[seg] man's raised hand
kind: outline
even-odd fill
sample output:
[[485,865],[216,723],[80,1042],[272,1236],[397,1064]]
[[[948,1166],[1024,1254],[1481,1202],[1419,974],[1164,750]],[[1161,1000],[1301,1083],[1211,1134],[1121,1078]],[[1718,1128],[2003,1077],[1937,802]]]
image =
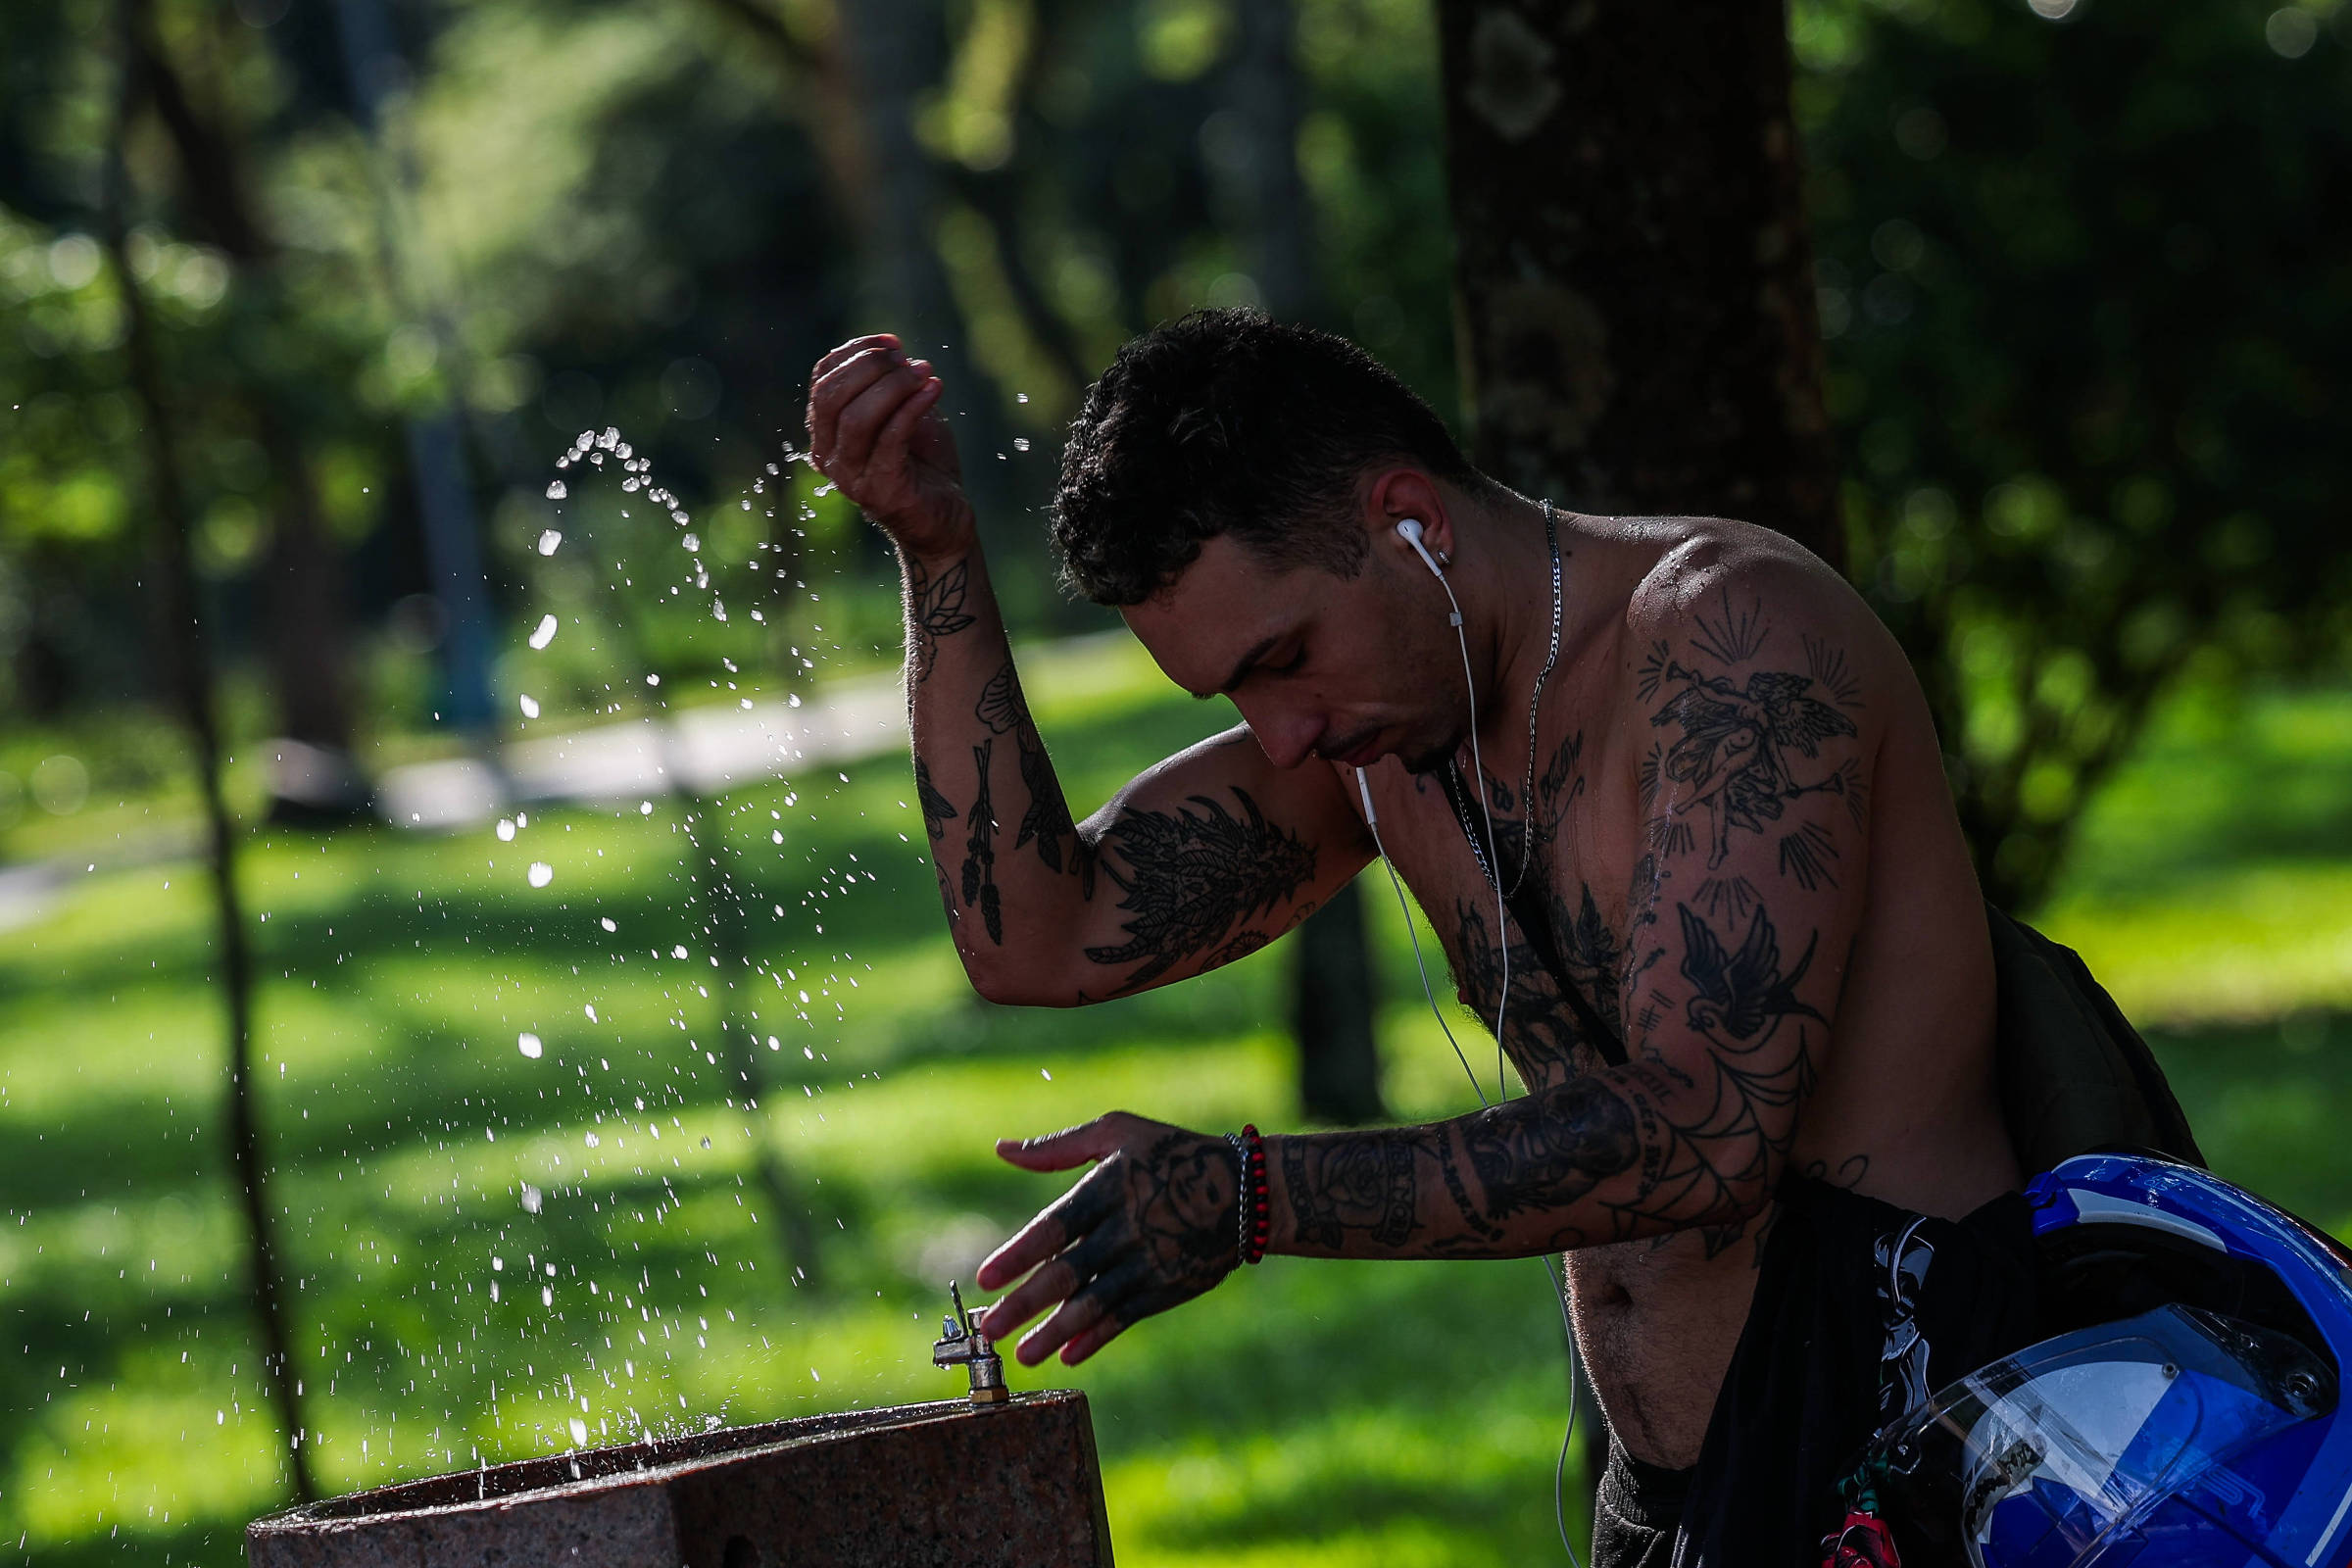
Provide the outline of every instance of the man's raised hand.
[[879,334],[851,340],[823,356],[812,372],[807,417],[813,465],[906,551],[917,556],[953,554],[968,548],[973,526],[972,511],[960,485],[960,465],[952,431],[936,407],[945,388],[928,361],[908,359],[895,335]]
[[1015,1352],[1022,1364],[1035,1365],[1059,1347],[1064,1364],[1077,1364],[1133,1323],[1202,1294],[1239,1265],[1237,1155],[1226,1141],[1117,1112],[1047,1138],[999,1141],[999,1156],[1022,1168],[1045,1173],[1094,1163],[1096,1168],[985,1261],[976,1275],[981,1289],[997,1290],[1027,1273],[1027,1280],[981,1315],[981,1332],[1001,1340],[1048,1306],[1059,1305],[1046,1322],[1023,1339]]

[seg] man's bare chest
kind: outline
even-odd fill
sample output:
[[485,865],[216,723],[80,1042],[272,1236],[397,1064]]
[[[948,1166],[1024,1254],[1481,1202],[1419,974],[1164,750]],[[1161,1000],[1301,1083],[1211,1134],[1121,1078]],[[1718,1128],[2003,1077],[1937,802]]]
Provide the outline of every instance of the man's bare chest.
[[1627,1030],[1619,1000],[1631,978],[1655,960],[1657,947],[1630,896],[1640,870],[1640,830],[1632,788],[1611,788],[1612,772],[1578,732],[1547,741],[1532,789],[1489,774],[1484,803],[1462,768],[1451,788],[1443,774],[1395,774],[1375,792],[1387,853],[1440,940],[1459,1002],[1498,1037],[1529,1087],[1541,1087],[1623,1058]]

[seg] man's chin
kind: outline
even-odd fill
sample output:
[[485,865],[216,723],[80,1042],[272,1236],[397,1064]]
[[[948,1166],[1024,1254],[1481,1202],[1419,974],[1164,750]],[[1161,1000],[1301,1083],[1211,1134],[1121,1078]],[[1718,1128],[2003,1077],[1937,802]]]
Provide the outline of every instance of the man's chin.
[[1411,754],[1399,751],[1396,755],[1408,771],[1417,775],[1434,773],[1446,765],[1457,747],[1452,743],[1423,753]]

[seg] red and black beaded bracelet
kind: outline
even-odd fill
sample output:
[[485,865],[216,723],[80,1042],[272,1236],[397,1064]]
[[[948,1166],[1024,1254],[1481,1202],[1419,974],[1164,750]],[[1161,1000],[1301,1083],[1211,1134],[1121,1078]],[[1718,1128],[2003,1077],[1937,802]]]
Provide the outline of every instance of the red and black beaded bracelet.
[[1225,1135],[1236,1152],[1239,1182],[1237,1200],[1237,1236],[1241,1262],[1251,1264],[1262,1261],[1270,1235],[1270,1208],[1263,1141],[1255,1125],[1246,1124],[1241,1133]]

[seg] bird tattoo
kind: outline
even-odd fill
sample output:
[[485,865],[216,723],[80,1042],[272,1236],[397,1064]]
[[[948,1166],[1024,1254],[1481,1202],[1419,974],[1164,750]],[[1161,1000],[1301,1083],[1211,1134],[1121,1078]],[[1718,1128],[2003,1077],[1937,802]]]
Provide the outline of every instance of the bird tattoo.
[[1781,1018],[1795,1014],[1826,1022],[1823,1014],[1795,999],[1794,988],[1808,970],[1818,938],[1816,933],[1790,972],[1783,976],[1778,937],[1761,905],[1755,908],[1740,951],[1733,955],[1707,923],[1687,905],[1678,905],[1685,943],[1681,973],[1697,991],[1687,1004],[1687,1019],[1693,1030],[1759,1045]]

